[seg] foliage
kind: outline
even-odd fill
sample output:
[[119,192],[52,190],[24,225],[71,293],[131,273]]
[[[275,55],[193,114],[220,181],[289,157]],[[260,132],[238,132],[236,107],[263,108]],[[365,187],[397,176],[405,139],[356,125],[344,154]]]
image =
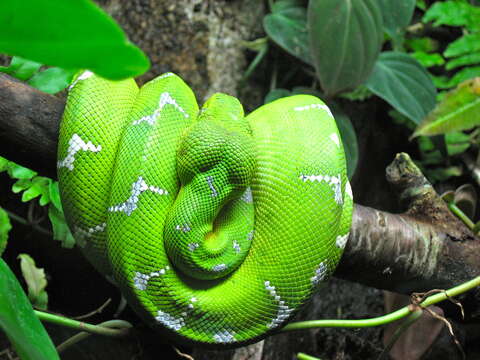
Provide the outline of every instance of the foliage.
[[13,193],[22,193],[21,201],[26,202],[38,198],[41,206],[49,205],[49,217],[51,222],[55,240],[60,240],[63,247],[71,248],[74,244],[74,240],[66,224],[60,200],[58,182],[52,180],[46,177],[38,176],[36,172],[0,157],[0,172],[6,171],[10,177],[16,181],[12,186]]
[[45,289],[47,285],[47,282],[44,270],[36,267],[35,260],[27,254],[21,254],[17,257],[20,259],[20,263],[22,274],[26,282],[28,290],[28,297],[34,307],[43,310],[47,310],[48,299],[48,295]]
[[0,207],[0,256],[1,256],[7,245],[9,231],[11,230],[11,225],[10,220],[6,211]]
[[18,354],[22,360],[52,360],[59,359],[57,352],[43,326],[35,314],[29,301],[14,275],[4,261],[0,257],[0,299],[0,328],[4,330]]
[[[365,81],[372,70],[379,53],[383,38],[382,17],[381,9],[377,0],[359,0],[354,2],[347,0],[310,0],[308,8],[308,23],[309,43],[312,59],[322,88],[327,96],[331,96],[343,91],[352,89]],[[325,36],[325,34],[335,34],[335,36]]]
[[[128,41],[122,30],[112,19],[90,0],[81,0],[58,3],[46,0],[24,0],[20,1],[0,1],[0,52],[23,57],[38,62],[60,67],[71,70],[88,69],[108,78],[119,79],[140,75],[148,69],[149,61],[140,49]],[[52,76],[52,71],[42,76]]]

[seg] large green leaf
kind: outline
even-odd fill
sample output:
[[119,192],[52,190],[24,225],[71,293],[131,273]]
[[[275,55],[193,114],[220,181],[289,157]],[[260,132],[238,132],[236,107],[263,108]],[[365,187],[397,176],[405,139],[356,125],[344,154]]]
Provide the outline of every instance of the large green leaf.
[[380,56],[371,75],[366,82],[366,86],[374,93],[385,100],[397,110],[417,124],[432,110],[435,105],[436,90],[425,68],[416,60],[410,56],[404,53],[394,52],[383,52]]
[[280,1],[275,4],[271,14],[266,15],[263,21],[264,28],[268,36],[278,45],[288,52],[306,63],[311,63],[311,59],[308,44],[308,39],[306,25],[306,9],[297,5],[291,1]]
[[414,136],[423,135],[432,135],[443,134],[448,132],[464,130],[480,125],[480,77],[465,81],[456,88],[448,93],[429,115],[425,119],[415,131]]
[[57,66],[68,69],[89,69],[102,76],[112,79],[119,79],[139,75],[146,71],[149,66],[149,61],[141,50],[128,41],[124,33],[111,17],[104,12],[90,0],[61,1],[41,0],[5,0],[0,2],[0,52],[24,57],[44,64]]
[[415,8],[416,0],[379,0],[379,4],[381,5],[382,14],[384,30],[391,38],[396,39],[402,36],[405,28],[409,25]]
[[22,360],[56,360],[60,358],[51,340],[35,314],[28,299],[14,275],[4,261],[0,257],[0,328],[4,331],[14,347],[16,352]]
[[383,37],[382,17],[380,7],[376,0],[310,0],[308,10],[308,24],[311,55],[322,87],[327,96],[333,95],[345,90],[352,89],[366,80],[372,70],[379,53]]

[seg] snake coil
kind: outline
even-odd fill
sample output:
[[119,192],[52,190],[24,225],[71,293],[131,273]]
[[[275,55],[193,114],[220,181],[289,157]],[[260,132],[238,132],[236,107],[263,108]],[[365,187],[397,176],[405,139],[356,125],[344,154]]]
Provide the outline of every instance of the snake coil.
[[135,311],[148,323],[181,341],[197,345],[232,347],[256,341],[283,326],[335,269],[347,240],[352,216],[352,194],[347,177],[344,151],[334,119],[328,107],[315,96],[301,95],[283,98],[263,106],[245,117],[241,105],[236,98],[223,94],[215,94],[199,109],[191,89],[177,75],[166,73],[138,88],[134,80],[108,81],[86,71],[77,76],[71,86],[61,126],[57,163],[62,202],[69,227],[82,251],[99,271],[112,278]]

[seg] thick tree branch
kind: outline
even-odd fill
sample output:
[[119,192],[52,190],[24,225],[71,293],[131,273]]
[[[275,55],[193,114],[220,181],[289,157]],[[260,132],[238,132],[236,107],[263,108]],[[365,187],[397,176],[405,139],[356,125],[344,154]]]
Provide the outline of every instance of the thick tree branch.
[[[460,221],[451,215],[446,206],[420,172],[406,155],[400,154],[387,171],[387,178],[398,191],[407,209],[405,213],[397,215],[358,205],[355,206],[352,228],[346,250],[335,276],[348,280],[363,283],[375,287],[408,294],[414,291],[428,290],[433,287],[450,287],[474,277],[480,275],[480,241],[471,234]],[[42,174],[55,178],[56,149],[59,121],[65,104],[56,97],[42,93],[6,75],[0,74],[0,155],[33,169]]]

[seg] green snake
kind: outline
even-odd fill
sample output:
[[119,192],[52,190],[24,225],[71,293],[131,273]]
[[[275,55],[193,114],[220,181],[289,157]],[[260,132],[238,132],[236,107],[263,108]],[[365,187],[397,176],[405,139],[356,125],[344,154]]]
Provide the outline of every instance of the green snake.
[[240,101],[231,96],[219,93],[214,95],[199,109],[193,93],[180,77],[168,72],[138,88],[134,80],[110,81],[86,71],[77,76],[71,85],[60,129],[57,167],[63,207],[68,224],[78,244],[92,264],[115,283],[133,309],[152,327],[184,343],[215,347],[234,347],[259,340],[284,326],[335,269],[347,240],[352,218],[352,194],[346,173],[346,160],[339,132],[329,108],[318,98],[308,95],[285,97],[262,106],[245,117]]

